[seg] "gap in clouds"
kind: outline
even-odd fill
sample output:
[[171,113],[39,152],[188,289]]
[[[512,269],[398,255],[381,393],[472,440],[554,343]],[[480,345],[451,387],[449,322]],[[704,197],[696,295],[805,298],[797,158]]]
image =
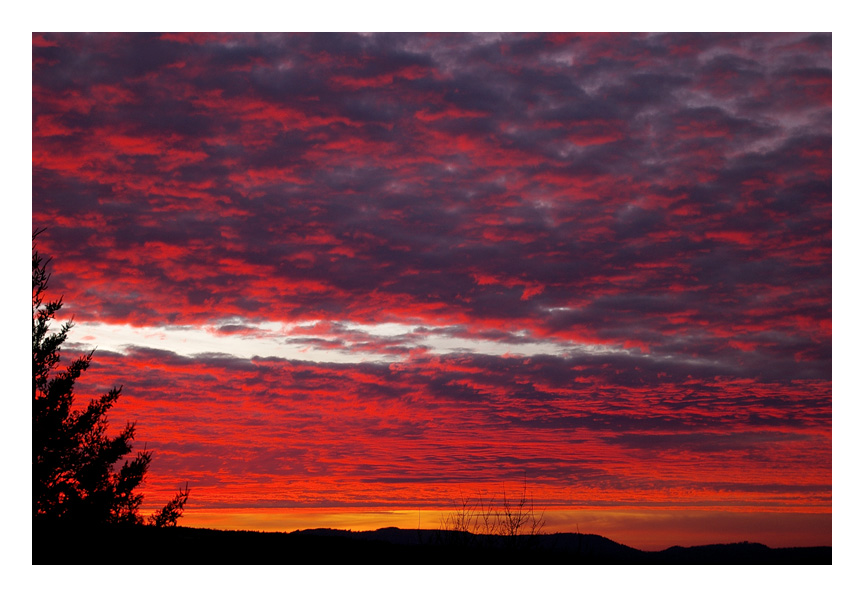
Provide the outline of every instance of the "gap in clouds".
[[399,361],[418,353],[441,355],[452,353],[473,353],[504,356],[565,355],[571,353],[630,352],[622,349],[563,341],[555,342],[534,340],[525,333],[506,333],[494,331],[469,333],[464,328],[433,328],[392,323],[367,325],[348,322],[256,322],[233,319],[227,322],[206,326],[166,326],[142,327],[94,322],[76,322],[69,336],[70,348],[83,351],[99,349],[122,353],[134,348],[165,350],[187,357],[216,354],[239,358],[268,357],[324,362]]

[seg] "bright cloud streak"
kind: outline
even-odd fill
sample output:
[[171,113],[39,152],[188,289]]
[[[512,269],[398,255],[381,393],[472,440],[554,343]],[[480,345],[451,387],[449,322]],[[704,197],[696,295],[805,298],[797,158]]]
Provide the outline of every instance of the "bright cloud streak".
[[[314,335],[315,329],[322,321],[292,323],[280,322],[247,322],[235,318],[231,323],[201,327],[193,326],[146,326],[142,327],[94,322],[77,322],[70,333],[69,340],[81,350],[99,349],[122,353],[133,347],[162,350],[189,357],[211,354],[220,354],[238,358],[271,357],[329,363],[395,362],[405,360],[411,351],[421,350],[432,354],[471,353],[475,354],[525,356],[550,355],[564,356],[576,353],[625,353],[629,351],[598,345],[588,345],[570,342],[530,342],[510,343],[454,337],[433,329],[394,323],[369,325],[347,322],[328,322],[328,327],[357,333],[349,340],[337,334]],[[221,331],[233,326],[242,329],[242,334]],[[392,347],[404,349],[404,353],[392,353]],[[322,347],[328,342],[334,344],[333,348]]]

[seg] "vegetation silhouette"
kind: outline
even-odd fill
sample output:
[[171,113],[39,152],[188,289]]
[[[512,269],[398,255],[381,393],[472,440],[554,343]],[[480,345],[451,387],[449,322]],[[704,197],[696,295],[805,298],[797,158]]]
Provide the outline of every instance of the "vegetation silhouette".
[[538,543],[536,537],[542,534],[546,523],[543,511],[536,512],[533,497],[528,493],[527,480],[523,480],[521,495],[515,501],[508,498],[506,487],[502,487],[502,497],[499,501],[492,497],[486,498],[481,492],[472,497],[460,494],[460,499],[454,511],[441,517],[439,541],[461,548],[469,548],[504,549],[522,551],[536,547]]
[[[119,398],[122,388],[116,386],[99,398],[91,400],[82,410],[75,407],[74,383],[90,365],[93,352],[75,359],[64,370],[54,373],[60,361],[60,349],[74,323],[70,320],[62,324],[59,331],[51,332],[50,327],[63,303],[62,298],[46,301],[45,294],[50,277],[47,267],[51,259],[44,258],[36,249],[36,238],[44,229],[33,232],[32,274],[33,438],[33,494],[34,554],[46,533],[108,525],[123,526],[145,524],[139,511],[144,496],[136,490],[145,477],[152,459],[151,451],[139,451],[134,458],[125,460],[118,470],[116,464],[132,450],[136,424],[128,423],[116,437],[107,437],[107,412]],[[188,498],[188,485],[163,508],[151,516],[148,523],[156,527],[176,526]]]

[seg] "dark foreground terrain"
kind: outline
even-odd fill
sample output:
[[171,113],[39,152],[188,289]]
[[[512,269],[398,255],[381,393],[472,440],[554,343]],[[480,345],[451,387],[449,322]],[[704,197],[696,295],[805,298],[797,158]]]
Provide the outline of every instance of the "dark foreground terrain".
[[619,544],[598,535],[559,533],[528,537],[503,537],[434,530],[407,530],[391,528],[360,532],[318,529],[288,533],[241,531],[222,531],[184,527],[162,528],[144,526],[131,528],[69,529],[33,529],[33,564],[451,564],[814,564],[831,565],[832,547],[814,547],[773,549],[758,543],[743,543],[670,548],[659,552],[646,552]]

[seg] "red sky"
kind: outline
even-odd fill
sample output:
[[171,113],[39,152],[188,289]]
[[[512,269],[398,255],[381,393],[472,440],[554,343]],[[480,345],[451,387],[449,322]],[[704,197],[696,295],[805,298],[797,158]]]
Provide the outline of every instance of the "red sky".
[[640,548],[666,524],[672,544],[761,539],[770,545],[831,544],[832,478],[832,43],[831,34],[643,35],[180,35],[33,35],[33,228],[46,227],[38,249],[54,257],[52,286],[77,324],[65,348],[69,357],[98,346],[93,365],[78,386],[82,398],[124,385],[111,421],[137,420],[139,444],[155,451],[144,506],[159,507],[186,481],[192,490],[186,520],[285,528],[313,513],[415,512],[444,510],[463,494],[515,492],[524,482],[560,530],[596,532]]

